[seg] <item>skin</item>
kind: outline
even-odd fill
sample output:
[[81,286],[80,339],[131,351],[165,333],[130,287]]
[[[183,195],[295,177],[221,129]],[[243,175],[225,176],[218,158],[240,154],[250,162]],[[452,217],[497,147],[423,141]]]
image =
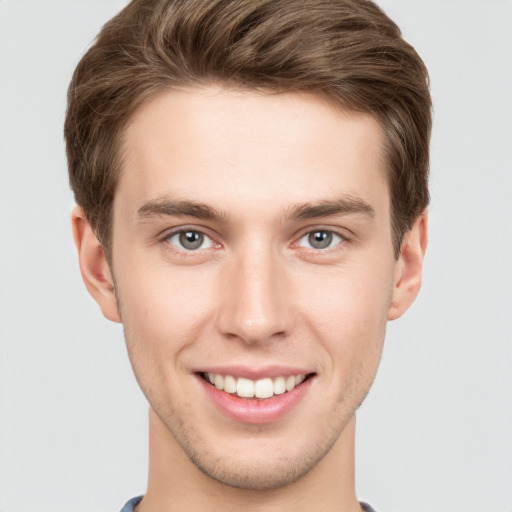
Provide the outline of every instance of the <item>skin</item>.
[[[426,215],[421,216],[405,236],[398,260],[393,255],[390,221],[390,199],[387,185],[382,129],[371,116],[342,111],[307,93],[272,95],[249,91],[236,91],[213,87],[162,93],[140,107],[125,132],[123,169],[114,202],[112,269],[80,207],[74,210],[72,222],[84,282],[108,319],[123,323],[129,355],[136,377],[150,404],[150,468],[148,490],[138,511],[209,510],[360,511],[354,487],[354,446],[355,412],[372,384],[381,355],[387,321],[397,318],[411,305],[421,285],[421,270],[427,239]],[[270,365],[305,369],[310,374],[309,387],[301,401],[278,420],[256,426],[227,417],[207,397],[196,371],[222,365],[264,370]],[[206,234],[201,248],[189,251],[180,245],[179,228]],[[333,237],[328,248],[312,247],[310,233]],[[200,215],[189,203],[207,206]],[[336,209],[310,208],[328,204]]]

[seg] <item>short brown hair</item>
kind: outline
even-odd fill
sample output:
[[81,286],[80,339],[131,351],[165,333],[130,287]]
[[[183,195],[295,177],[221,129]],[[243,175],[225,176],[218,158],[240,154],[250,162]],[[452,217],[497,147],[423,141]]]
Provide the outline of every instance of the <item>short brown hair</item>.
[[384,131],[391,202],[391,223],[395,255],[399,255],[402,237],[428,205],[429,142],[431,127],[431,104],[426,67],[414,49],[402,39],[400,29],[370,0],[184,0],[134,0],[104,26],[93,45],[82,58],[75,71],[69,88],[65,132],[70,181],[77,203],[82,207],[108,257],[111,253],[112,204],[122,162],[121,151],[123,130],[137,107],[157,92],[217,82],[238,89],[257,89],[270,92],[309,92],[326,98],[344,108],[373,115],[380,123]]

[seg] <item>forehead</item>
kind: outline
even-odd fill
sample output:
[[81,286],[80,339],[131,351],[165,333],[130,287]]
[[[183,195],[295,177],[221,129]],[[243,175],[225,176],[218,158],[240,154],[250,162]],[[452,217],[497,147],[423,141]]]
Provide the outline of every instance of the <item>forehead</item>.
[[342,110],[313,95],[296,93],[270,94],[253,91],[235,91],[217,87],[160,93],[139,108],[125,132],[123,168],[116,196],[136,209],[144,202],[166,196],[181,200],[192,200],[214,206],[262,210],[262,200],[268,210],[287,207],[285,203],[300,203],[333,199],[341,194],[361,198],[387,213],[389,202],[383,153],[383,134],[379,123],[371,116]]

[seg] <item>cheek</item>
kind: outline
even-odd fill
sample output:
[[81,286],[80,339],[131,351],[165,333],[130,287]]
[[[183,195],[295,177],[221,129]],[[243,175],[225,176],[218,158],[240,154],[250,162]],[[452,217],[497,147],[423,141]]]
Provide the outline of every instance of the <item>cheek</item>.
[[163,276],[159,277],[149,278],[132,286],[122,286],[121,312],[123,321],[138,337],[149,339],[152,345],[186,343],[188,335],[192,335],[206,308],[204,301],[205,290],[189,280]]
[[375,266],[375,270],[357,272],[354,268],[348,269],[341,269],[321,279],[317,277],[308,287],[307,292],[303,287],[302,302],[302,317],[306,318],[310,329],[315,332],[315,337],[322,342],[324,350],[328,353],[332,371],[343,371],[343,379],[350,380],[349,375],[353,370],[359,372],[362,366],[368,366],[370,372],[377,367],[382,349],[391,297],[392,285],[392,274]]
[[[202,297],[196,285],[188,279],[180,279],[161,272],[157,274],[146,270],[142,273],[128,272],[119,276],[119,304],[129,358],[137,381],[148,401],[158,410],[163,403],[172,404],[176,407],[186,406],[187,390],[180,387],[181,380],[175,378],[182,374],[187,351],[192,346],[202,328],[204,306],[198,297]],[[174,390],[171,401],[170,390]]]
[[193,343],[207,316],[207,305],[206,301],[208,286],[204,279],[192,278],[183,273],[173,273],[169,270],[155,267],[137,268],[125,266],[121,268],[116,280],[120,310],[123,323],[128,351],[134,368],[144,366],[151,367],[151,372],[165,374],[170,368],[163,368],[163,364],[177,366],[179,363],[179,355]]

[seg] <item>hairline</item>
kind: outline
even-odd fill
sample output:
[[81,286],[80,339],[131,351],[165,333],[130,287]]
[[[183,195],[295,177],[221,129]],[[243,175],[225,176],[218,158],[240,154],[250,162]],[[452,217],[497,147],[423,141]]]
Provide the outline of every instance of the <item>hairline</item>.
[[101,228],[97,226],[95,230],[110,265],[112,261],[113,243],[113,226],[114,204],[118,186],[125,164],[127,145],[126,135],[131,124],[135,122],[139,111],[146,105],[163,95],[176,92],[190,92],[196,90],[204,90],[213,86],[223,90],[243,93],[254,92],[264,95],[294,94],[311,96],[321,100],[339,112],[351,115],[365,115],[374,119],[378,124],[383,136],[379,156],[384,159],[383,168],[389,196],[390,218],[390,228],[395,259],[399,256],[401,241],[398,237],[399,230],[395,224],[391,183],[392,176],[388,143],[388,135],[381,117],[377,113],[350,108],[332,94],[326,92],[312,91],[305,88],[274,88],[270,86],[251,86],[247,84],[236,84],[217,79],[213,79],[209,81],[203,80],[192,81],[176,85],[164,85],[146,90],[145,92],[134,100],[125,120],[119,124],[114,140],[115,182],[112,199],[106,225]]

